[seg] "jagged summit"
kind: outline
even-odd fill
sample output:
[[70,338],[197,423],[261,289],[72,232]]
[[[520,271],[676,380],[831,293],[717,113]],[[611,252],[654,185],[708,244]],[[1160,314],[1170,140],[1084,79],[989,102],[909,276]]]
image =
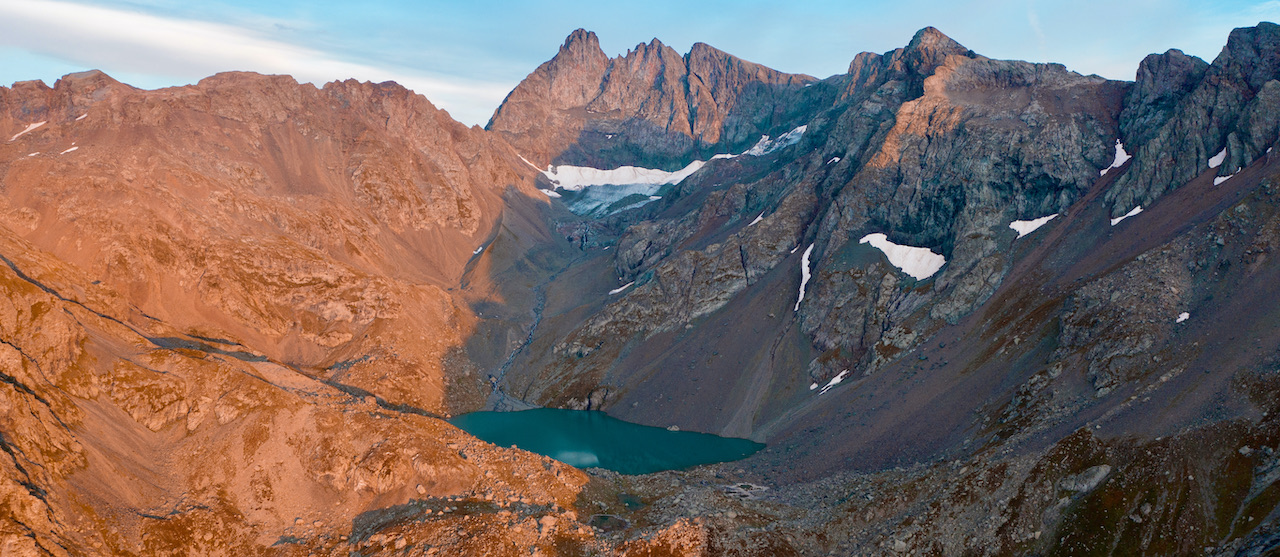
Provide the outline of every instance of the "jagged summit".
[[[645,164],[670,167],[681,167],[694,157],[725,142],[735,147],[754,141],[762,134],[774,132],[772,114],[786,109],[785,91],[797,89],[816,80],[809,76],[780,72],[733,56],[703,43],[696,43],[685,56],[655,38],[611,59],[605,56],[594,33],[580,29],[573,32],[553,58],[532,73],[508,95],[486,128],[501,134],[530,160],[540,165],[560,161],[588,164]],[[648,152],[652,160],[598,158],[599,151],[613,148],[620,153]],[[735,109],[754,115],[744,121],[734,118]],[[608,138],[614,147],[593,142]],[[627,144],[645,146],[627,149]]]
[[599,43],[598,36],[593,32],[580,28],[568,34],[556,57],[568,56],[576,59],[580,59],[584,57],[593,57],[597,54],[604,55]]
[[915,33],[913,37],[906,46],[881,54],[866,52],[856,54],[847,71],[859,82],[873,81],[879,70],[891,70],[895,72],[925,76],[929,75],[946,61],[947,56],[956,55],[971,57],[977,56],[974,52],[933,27],[925,27]]

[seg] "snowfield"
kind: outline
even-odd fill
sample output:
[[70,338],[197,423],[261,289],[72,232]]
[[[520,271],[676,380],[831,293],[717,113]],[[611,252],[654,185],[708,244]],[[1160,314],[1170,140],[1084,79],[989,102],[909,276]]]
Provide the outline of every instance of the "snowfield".
[[866,234],[858,243],[867,243],[883,252],[891,264],[918,280],[922,280],[935,274],[946,262],[945,257],[926,248],[898,245],[888,240],[886,235],[882,233]]
[[555,186],[571,191],[577,191],[591,186],[614,185],[655,185],[676,184],[697,171],[706,163],[702,161],[694,161],[682,169],[670,172],[661,170],[630,166],[623,166],[609,170],[565,165],[559,166],[552,166],[542,172]]
[[760,140],[752,147],[743,153],[744,156],[761,156],[775,152],[781,149],[799,142],[807,129],[807,125],[802,125],[772,140],[766,135],[762,136]]
[[1057,217],[1059,213],[1055,213],[1050,215],[1031,220],[1016,220],[1010,223],[1009,227],[1018,233],[1018,239],[1033,232],[1051,220]]

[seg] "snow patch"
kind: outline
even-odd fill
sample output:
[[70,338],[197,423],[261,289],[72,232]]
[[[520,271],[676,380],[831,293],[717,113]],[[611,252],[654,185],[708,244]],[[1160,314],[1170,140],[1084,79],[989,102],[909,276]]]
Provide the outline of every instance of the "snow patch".
[[805,251],[802,256],[802,281],[799,290],[799,296],[793,311],[798,311],[800,304],[804,298],[807,284],[811,277],[809,268],[810,262],[810,257],[814,244],[811,244]]
[[89,114],[85,113],[76,118],[75,120],[78,121],[85,119],[88,115]]
[[1010,223],[1009,227],[1018,232],[1018,239],[1038,229],[1051,220],[1057,217],[1059,213],[1055,213],[1050,215],[1031,220],[1016,220]]
[[649,196],[649,200],[657,200],[662,198],[661,196],[651,195]]
[[1111,169],[1120,167],[1132,157],[1125,150],[1121,141],[1117,138],[1115,145],[1115,153],[1113,163],[1107,168],[1100,171],[1100,175],[1104,175]]
[[484,249],[485,247],[486,246],[482,245],[480,246],[474,250],[473,255],[480,254]]
[[1135,216],[1143,211],[1143,207],[1139,205],[1124,215],[1120,217],[1110,219],[1111,226],[1116,226],[1120,222],[1130,217]]
[[1225,146],[1218,154],[1214,156],[1209,159],[1209,168],[1216,168],[1220,166],[1225,160],[1227,152],[1227,148]]
[[40,154],[40,152],[34,152],[27,155],[28,157],[32,157],[36,156]]
[[754,146],[743,153],[743,155],[750,156],[762,156],[779,150],[799,142],[807,129],[807,125],[802,125],[772,140],[767,135],[763,135],[759,141]]
[[634,284],[634,280],[618,288],[609,291],[609,295],[615,295],[623,291]]
[[735,155],[726,153],[722,153],[720,154],[716,154],[711,157],[711,160],[722,159],[730,159],[735,158],[739,155]]
[[630,166],[623,166],[609,170],[565,165],[553,166],[542,172],[552,183],[565,190],[578,191],[591,186],[614,185],[661,185],[678,183],[701,168],[706,163],[702,161],[694,161],[685,167],[674,172]]
[[1190,315],[1188,312],[1183,312],[1178,315],[1176,319],[1176,323],[1181,323],[1189,319]]
[[819,387],[818,383],[815,382],[810,385],[809,390],[815,390]]
[[764,212],[763,212],[747,225],[752,226],[762,221],[763,219]]
[[553,190],[541,189],[538,190],[552,198],[558,198],[563,197],[559,193]]
[[518,157],[527,164],[531,167],[541,172],[541,169],[536,165],[525,158],[521,155],[517,154]]
[[1217,186],[1233,177],[1235,175],[1233,174],[1226,176],[1219,176],[1215,177],[1213,181],[1213,185]]
[[839,162],[842,159],[839,157],[833,157],[833,158],[829,160],[826,164],[831,164]]
[[945,257],[926,248],[898,245],[888,240],[886,235],[882,233],[867,234],[858,243],[868,243],[883,252],[891,264],[918,280],[922,280],[935,274],[946,262]]
[[80,148],[77,146],[73,146],[61,152],[60,154],[66,154],[77,150]]
[[829,390],[833,387],[841,383],[846,376],[850,372],[847,369],[842,371],[834,377],[823,387],[819,393],[819,395],[823,394]]
[[15,140],[23,135],[28,133],[42,126],[48,122],[46,121],[39,122],[30,124],[23,130],[11,137],[10,142]]

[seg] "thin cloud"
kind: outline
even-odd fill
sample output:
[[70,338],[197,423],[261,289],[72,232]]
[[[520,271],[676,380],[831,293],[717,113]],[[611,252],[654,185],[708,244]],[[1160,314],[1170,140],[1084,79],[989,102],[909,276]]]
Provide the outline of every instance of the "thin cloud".
[[120,9],[49,0],[7,0],[0,4],[0,42],[42,55],[59,58],[106,71],[164,76],[192,82],[221,71],[241,70],[290,75],[303,82],[322,83],[350,78],[377,81],[393,80],[424,95],[465,124],[483,123],[511,88],[511,84],[484,83],[452,77],[444,78],[340,60],[319,51],[272,39],[243,28],[223,24],[159,16]]

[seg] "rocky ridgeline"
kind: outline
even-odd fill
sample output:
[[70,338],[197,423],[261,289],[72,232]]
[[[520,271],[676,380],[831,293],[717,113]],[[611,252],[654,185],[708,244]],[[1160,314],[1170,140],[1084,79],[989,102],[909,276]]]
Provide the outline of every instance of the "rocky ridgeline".
[[1139,69],[1137,83],[1126,102],[1122,138],[1135,154],[1134,168],[1125,174],[1106,198],[1114,204],[1111,216],[1118,217],[1137,204],[1149,205],[1162,195],[1201,174],[1221,152],[1226,156],[1213,165],[1218,176],[1230,176],[1266,154],[1280,134],[1280,26],[1265,22],[1255,27],[1233,30],[1219,56],[1207,68],[1204,62],[1176,51],[1146,57]]
[[604,54],[594,33],[579,29],[570,35],[555,57],[538,68],[510,93],[486,127],[508,140],[524,156],[536,164],[570,164],[600,167],[627,164],[676,170],[693,157],[708,158],[711,153],[750,147],[762,133],[782,133],[782,126],[813,104],[802,95],[803,87],[816,81],[810,76],[782,73],[738,58],[699,42],[684,57],[656,39],[625,54],[611,60]]

